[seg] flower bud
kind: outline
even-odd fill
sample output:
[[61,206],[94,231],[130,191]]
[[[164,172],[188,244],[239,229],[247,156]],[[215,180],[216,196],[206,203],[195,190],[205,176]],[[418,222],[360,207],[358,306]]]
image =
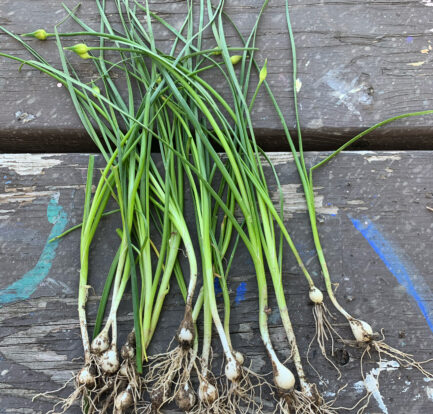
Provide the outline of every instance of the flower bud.
[[84,59],[87,59],[91,57],[92,56],[88,53],[90,49],[89,48],[86,44],[82,43],[69,47],[64,48],[67,50],[70,50],[74,52],[79,56]]
[[260,71],[259,76],[259,82],[261,83],[266,79],[267,75],[267,59],[265,59],[265,61],[264,65]]
[[93,96],[96,97],[99,95],[100,95],[100,89],[97,85],[93,85],[95,86],[92,86]]
[[47,32],[43,29],[39,29],[34,32],[34,37],[40,40],[46,40],[47,36]]
[[23,34],[22,36],[27,37],[33,37],[40,40],[46,40],[48,36],[47,32],[43,29],[39,29],[35,31],[30,33]]
[[241,55],[234,55],[230,57],[231,62],[234,66],[235,65],[241,61],[242,57]]

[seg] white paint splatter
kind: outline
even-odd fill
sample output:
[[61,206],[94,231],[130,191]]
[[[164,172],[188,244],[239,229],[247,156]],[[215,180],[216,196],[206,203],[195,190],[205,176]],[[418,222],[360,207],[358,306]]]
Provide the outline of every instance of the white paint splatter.
[[427,377],[426,377],[422,379],[424,380],[423,381],[428,383],[429,382],[433,381],[433,378]]
[[344,104],[351,113],[355,115],[361,120],[362,120],[361,114],[356,105],[370,105],[373,101],[372,96],[368,93],[369,87],[365,82],[361,80],[360,76],[352,73],[344,67],[341,68],[331,69],[317,82],[324,83],[332,90],[331,95],[338,99],[337,104],[338,105]]
[[431,399],[429,400],[433,401],[433,388],[431,387],[426,387],[425,389],[428,399]]
[[319,129],[319,128],[323,127],[323,120],[320,118],[319,118],[311,120],[307,125],[307,128],[315,129]]
[[432,7],[433,7],[433,0],[421,0],[421,3],[425,5],[425,6]]
[[39,175],[42,171],[42,170],[56,166],[62,163],[62,161],[53,157],[42,154],[2,154],[0,157],[0,168],[7,168],[14,171],[20,175]]
[[411,382],[406,380],[405,383],[406,386],[407,387],[403,388],[401,392],[403,393],[407,392],[410,387],[411,383]]
[[357,382],[353,386],[356,392],[362,392],[364,388],[368,391],[367,392],[372,394],[382,412],[385,414],[389,414],[388,410],[383,400],[383,398],[379,390],[378,378],[379,374],[383,371],[393,371],[397,369],[401,365],[396,361],[391,361],[383,360],[378,363],[379,367],[373,369],[365,376],[365,380]]
[[0,375],[3,376],[4,376],[10,371],[6,369],[2,371]]

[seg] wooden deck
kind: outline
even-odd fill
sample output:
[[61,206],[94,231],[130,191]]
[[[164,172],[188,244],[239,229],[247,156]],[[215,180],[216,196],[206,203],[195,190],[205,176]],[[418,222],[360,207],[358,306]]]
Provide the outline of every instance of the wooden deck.
[[[305,148],[312,150],[327,150],[335,148],[357,132],[381,120],[401,113],[433,108],[432,23],[433,9],[431,0],[394,0],[372,1],[346,0],[323,0],[317,1],[291,0],[293,25],[298,54],[300,88],[301,117],[304,128]],[[3,109],[0,113],[0,149],[11,152],[49,152],[88,151],[94,148],[86,136],[70,101],[68,93],[53,80],[34,70],[25,67],[19,72],[19,64],[0,58],[0,100]],[[268,79],[291,127],[295,126],[292,105],[291,63],[283,0],[270,1],[258,32],[259,63],[268,58]],[[16,33],[30,32],[42,27],[49,31],[65,15],[60,2],[56,0],[0,0],[0,24]],[[431,130],[433,120],[431,116],[397,123],[380,130],[356,144],[362,149],[433,149]],[[258,100],[254,116],[255,127],[263,146],[268,150],[282,150],[286,144],[279,121],[270,109],[271,102],[265,97]],[[226,9],[245,36],[252,27],[262,2],[258,0],[243,1],[227,0]],[[177,28],[185,15],[185,3],[181,1],[159,0],[150,2],[152,8]],[[78,13],[91,27],[97,27],[98,21],[95,3],[90,0],[84,0]],[[42,42],[33,39],[32,45],[52,62],[58,62],[56,47],[52,41]],[[27,58],[21,47],[4,33],[0,33],[1,51]],[[166,30],[156,30],[157,44],[165,50],[172,43]],[[92,76],[91,64],[72,57],[80,72]],[[78,29],[70,21],[61,26],[64,32]],[[228,40],[231,46],[239,45],[238,39],[228,32]],[[76,5],[76,0],[69,0],[65,2],[70,8]],[[111,17],[115,20],[117,15],[114,11]]]
[[[32,401],[34,394],[59,388],[81,364],[75,359],[82,354],[76,308],[79,261],[79,233],[73,233],[56,243],[48,243],[49,239],[80,221],[88,155],[84,154],[2,154],[0,160],[0,330],[0,413],[44,414],[58,400],[52,395]],[[423,360],[433,357],[433,265],[432,252],[433,212],[426,207],[433,207],[433,152],[348,152],[341,155],[317,173],[315,182],[321,234],[333,280],[338,284],[337,295],[350,312],[370,322],[376,330],[384,329],[388,343]],[[313,319],[306,296],[307,289],[291,254],[285,254],[284,276],[289,306],[309,380],[317,382],[322,393],[331,400],[342,385],[348,384],[339,397],[342,406],[350,406],[365,390],[359,371],[360,351],[348,348],[350,360],[338,359],[343,375],[341,381],[313,344],[310,360],[323,377],[321,381],[306,362],[306,351],[314,330]],[[377,372],[381,371],[381,387],[374,394],[366,414],[430,413],[433,406],[433,385],[416,370],[397,368],[395,361],[389,359],[381,365],[369,360],[365,368],[369,386],[374,387]],[[262,373],[270,372],[258,331],[256,289],[253,269],[246,250],[241,246],[230,276],[232,296],[232,329],[234,346],[243,352],[254,369]],[[306,263],[320,286],[320,274],[313,244],[309,234],[305,206],[291,157],[281,153],[271,155],[284,189],[286,203],[286,222]],[[98,233],[91,254],[90,282],[94,289],[89,302],[89,313],[92,320],[104,277],[114,254],[116,217],[106,218]],[[182,300],[173,282],[172,292],[165,305],[158,333],[152,346],[153,353],[167,348],[181,318]],[[270,320],[272,337],[278,353],[283,359],[289,355],[277,310],[272,299]],[[123,338],[132,325],[131,307],[125,303],[121,312],[120,327]],[[308,153],[309,161],[321,159],[325,153]],[[214,342],[216,362],[221,356],[216,337]],[[346,338],[351,333],[342,324],[338,329]],[[79,413],[78,407],[67,412]]]
[[[80,366],[81,347],[76,304],[79,264],[79,233],[73,233],[51,244],[48,240],[81,221],[88,156],[95,149],[79,121],[66,90],[44,74],[0,57],[0,414],[40,414],[49,411],[61,395],[66,396],[72,388],[31,401],[36,394],[61,387]],[[352,152],[343,153],[315,174],[315,187],[320,233],[338,297],[349,312],[370,322],[377,332],[382,329],[388,343],[423,360],[433,358],[433,115],[395,122],[360,140]],[[393,115],[433,108],[433,0],[315,0],[292,0],[291,5],[292,22],[297,46],[300,113],[309,163],[318,160],[363,129]],[[307,350],[314,332],[314,322],[307,298],[307,288],[288,248],[285,255],[284,274],[287,298],[308,378],[317,384],[325,399],[332,400],[343,385],[348,384],[338,395],[338,406],[351,407],[368,389],[374,393],[364,414],[427,414],[433,412],[433,382],[415,370],[399,367],[395,360],[366,360],[364,383],[360,374],[361,350],[349,348],[338,342],[336,362],[343,374],[341,380],[314,343],[308,358],[321,377],[307,364]],[[320,270],[310,233],[302,191],[280,124],[264,93],[256,102],[253,120],[259,142],[270,154],[284,189],[286,224],[317,284],[323,287]],[[230,276],[233,343],[259,373],[271,372],[258,331],[256,285],[252,264],[246,249],[240,246]],[[258,62],[268,59],[268,80],[291,128],[295,127],[293,106],[291,60],[283,0],[270,1],[257,34]],[[49,32],[65,15],[59,0],[0,0],[0,25],[17,34],[44,28]],[[90,267],[91,294],[88,305],[89,318],[93,322],[102,285],[117,244],[115,229],[121,222],[115,215],[105,218],[93,244]],[[182,298],[173,282],[150,353],[166,351],[181,319]],[[263,1],[226,0],[226,10],[245,35],[253,25]],[[185,16],[185,2],[174,0],[149,1],[152,8],[177,28]],[[270,332],[278,355],[283,359],[290,357],[275,302],[271,294]],[[124,339],[133,322],[128,291],[120,312],[120,337]],[[97,27],[98,17],[94,0],[84,0],[78,13],[91,27]],[[25,58],[29,57],[16,42],[0,31],[0,51]],[[55,44],[30,39],[31,44],[51,62],[59,64]],[[90,79],[94,74],[91,64],[71,55],[78,71]],[[173,40],[165,29],[155,31],[160,49],[167,50]],[[214,337],[215,369],[221,366],[221,348]],[[339,317],[335,324],[344,338],[352,335]],[[229,46],[240,46],[238,38],[228,29]],[[70,20],[61,26],[64,32],[78,29]],[[269,396],[263,396],[269,414],[273,411]],[[214,47],[209,32],[205,45]],[[71,9],[78,1],[64,0]],[[67,413],[80,413],[78,407],[72,407]],[[433,361],[426,366],[433,372]],[[112,19],[119,19],[114,9]],[[193,216],[188,221],[194,229]],[[376,383],[380,372],[380,389]]]

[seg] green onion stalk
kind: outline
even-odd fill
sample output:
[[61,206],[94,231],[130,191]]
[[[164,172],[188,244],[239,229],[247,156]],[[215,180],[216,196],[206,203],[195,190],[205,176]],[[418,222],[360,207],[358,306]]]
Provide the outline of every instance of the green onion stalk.
[[[301,387],[301,392],[294,389],[294,375],[271,355],[274,369],[274,382],[280,390],[281,396],[279,403],[280,408],[286,412],[292,408],[296,410],[305,410],[305,412],[333,412],[320,395],[315,386],[308,383],[304,371],[292,324],[288,312],[282,281],[282,237],[278,249],[274,224],[275,219],[279,225],[282,233],[288,243],[310,286],[310,291],[316,291],[321,294],[320,290],[315,287],[312,279],[302,262],[301,258],[284,226],[281,207],[281,216],[277,215],[269,194],[265,177],[261,164],[261,153],[255,142],[250,113],[259,89],[266,77],[266,63],[259,73],[259,82],[253,95],[252,100],[248,106],[246,101],[253,52],[251,52],[250,63],[246,64],[246,55],[244,55],[240,77],[243,85],[239,83],[233,68],[229,68],[235,106],[239,112],[238,119],[237,132],[242,141],[241,147],[243,152],[244,168],[250,181],[250,190],[254,201],[248,204],[257,207],[253,213],[256,218],[255,226],[258,230],[256,243],[261,245],[270,272],[279,309]],[[225,58],[228,57],[224,50],[226,46],[221,14],[214,28],[214,34]],[[262,12],[267,3],[265,2],[258,18],[257,23],[245,45],[254,47],[255,31]],[[266,282],[264,278],[258,278],[259,292],[264,290]],[[273,169],[276,180],[279,187],[277,175]],[[267,324],[267,319],[263,318],[263,325]]]
[[[303,185],[314,243],[328,295],[333,305],[348,322],[356,341],[343,340],[347,343],[357,346],[361,345],[365,347],[363,355],[371,349],[377,351],[380,359],[383,354],[396,360],[403,366],[417,368],[424,376],[432,378],[433,374],[422,367],[427,361],[419,362],[414,359],[412,355],[403,352],[387,344],[383,338],[378,340],[370,324],[358,318],[353,317],[337,300],[333,288],[331,278],[320,239],[317,224],[313,183],[313,171],[324,165],[345,149],[363,137],[380,127],[400,119],[433,114],[433,110],[418,111],[394,116],[378,123],[358,134],[315,165],[307,169],[302,146],[302,138],[296,86],[293,90],[299,152],[293,151],[293,144],[282,116],[279,117],[283,123],[295,160],[299,175]],[[331,337],[334,332],[339,336],[326,316],[327,309],[323,306],[323,311],[316,313],[316,323],[318,327],[316,333],[321,350],[325,356],[324,342],[327,337],[324,333],[326,328]],[[292,53],[293,85],[296,85],[297,73],[297,67],[296,50],[290,18],[289,2],[286,0],[286,17],[290,39]],[[361,371],[363,370],[361,357]]]
[[[165,187],[156,165],[152,165],[154,173],[151,177],[151,186],[153,193],[153,203],[162,211],[165,199],[169,206],[168,213],[171,223],[171,243],[175,243],[178,252],[181,240],[189,266],[190,271],[188,287],[185,293],[185,299],[186,303],[184,315],[177,332],[178,346],[169,352],[153,356],[146,378],[146,382],[151,385],[150,397],[152,405],[157,409],[175,399],[178,404],[186,409],[188,404],[195,405],[195,399],[189,377],[181,376],[188,368],[197,355],[194,346],[196,338],[195,321],[193,317],[194,295],[198,277],[198,266],[193,243],[183,213],[183,170],[181,162],[176,164],[174,154],[165,146],[161,145],[161,153],[168,163],[165,167],[166,175],[170,181]],[[183,128],[175,118],[172,122],[171,140],[178,140]],[[155,306],[161,303],[162,296],[169,292],[160,288]],[[167,285],[168,280],[165,270],[161,282],[161,286]],[[170,125],[167,121],[164,125]],[[170,191],[168,197],[166,191]],[[170,114],[166,113],[167,119]],[[172,255],[173,260],[177,257]]]
[[[89,379],[93,360],[97,360],[97,367],[108,374],[114,374],[119,366],[116,343],[117,334],[116,313],[131,273],[134,273],[135,266],[130,265],[135,262],[131,252],[132,248],[130,236],[134,214],[142,218],[141,203],[136,202],[138,187],[142,187],[143,172],[148,163],[150,147],[145,141],[148,128],[142,133],[133,122],[127,134],[122,137],[116,118],[113,114],[115,110],[121,113],[125,120],[133,121],[131,99],[129,110],[121,100],[112,82],[106,82],[107,73],[101,69],[107,98],[93,87],[91,88],[75,79],[63,54],[57,31],[56,38],[61,55],[64,72],[54,69],[29,46],[25,47],[39,60],[30,62],[19,60],[41,70],[62,82],[69,90],[81,119],[92,138],[98,138],[91,120],[100,127],[106,146],[98,140],[96,141],[108,164],[102,176],[95,194],[93,204],[89,207],[90,200],[89,181],[87,187],[85,210],[82,228],[80,285],[79,294],[79,312],[85,358],[85,371],[80,372],[77,378],[80,385],[93,386],[94,381]],[[85,304],[88,290],[87,281],[89,248],[98,223],[103,214],[110,195],[113,191],[113,187],[117,187],[117,198],[122,216],[123,228],[121,232],[121,245],[115,260],[112,305],[106,325],[94,339],[90,348],[87,330],[87,323],[85,315]],[[146,347],[150,341],[152,329],[148,330],[149,320],[141,322],[138,318],[139,323],[135,330],[136,337],[128,337],[129,345],[134,344],[137,348],[137,371],[141,366],[138,344],[146,340]],[[141,126],[146,125],[149,115],[149,104],[137,117]],[[148,234],[148,230],[141,220],[137,222],[138,235]],[[146,266],[142,253],[139,260],[142,271]],[[140,155],[133,152],[138,140],[140,144]],[[133,299],[138,298],[136,285],[133,289]],[[142,314],[148,315],[146,304],[142,306]],[[178,252],[177,243],[173,243],[172,252]],[[116,144],[117,148],[113,152],[109,140]],[[111,343],[107,338],[110,327],[112,331]],[[151,320],[154,330],[157,320],[155,316]],[[141,324],[147,328],[142,337]],[[146,256],[149,256],[148,244],[145,244]],[[90,90],[96,99],[89,99]],[[118,156],[121,161],[113,168]],[[70,405],[75,398],[71,398],[66,401]],[[143,242],[143,238],[138,237],[139,242]],[[107,177],[110,168],[113,172]],[[138,314],[136,305],[134,315]],[[89,175],[92,170],[89,165]],[[98,63],[105,61],[101,58]],[[111,150],[107,153],[106,147]],[[106,125],[112,127],[111,131]],[[102,114],[102,119],[97,118]],[[151,297],[147,302],[151,302]],[[125,168],[124,163],[129,169]]]
[[[230,125],[226,122],[222,130],[208,107],[218,115],[218,121],[224,120],[221,113],[208,92],[210,88],[203,82],[196,86],[200,92],[200,96],[176,69],[171,67],[165,62],[152,55],[146,50],[146,54],[154,59],[171,73],[169,78],[166,74],[166,79],[172,94],[186,114],[191,114],[190,110],[177,86],[172,80],[177,81],[183,89],[182,93],[188,93],[213,129],[213,136],[225,150],[236,181],[232,180],[212,146],[201,126],[194,117],[190,118],[197,134],[226,180],[230,183],[233,193],[246,219],[246,224],[251,242],[242,230],[244,241],[252,254],[260,286],[260,303],[261,321],[260,325],[265,344],[276,368],[276,378],[281,379],[281,372],[287,373],[289,371],[279,361],[271,344],[267,324],[267,293],[263,254],[261,248],[260,232],[257,225],[259,220],[255,213],[250,207],[255,201],[252,195],[249,180],[252,175],[251,171],[246,170],[243,164],[239,165],[231,142],[228,138],[232,133]],[[294,387],[290,376],[290,381],[286,381],[286,376],[278,382],[285,387],[290,382],[290,389]],[[203,184],[207,181],[197,167],[194,172],[200,174],[200,180]],[[269,197],[263,201],[272,209],[272,203]],[[217,97],[219,104],[223,101],[212,89],[211,94]],[[272,212],[276,220],[280,219],[274,208]],[[285,237],[294,248],[293,243],[286,232]],[[262,197],[265,190],[259,188]],[[226,65],[233,64],[230,58],[230,63],[226,60]],[[259,185],[256,180],[254,185],[257,189]],[[236,120],[236,114],[232,117]],[[206,308],[206,296],[205,298],[205,310]]]
[[[184,69],[180,69],[170,61],[144,46],[125,39],[118,35],[93,33],[93,35],[104,37],[129,47],[108,47],[102,46],[90,48],[81,44],[71,48],[83,58],[91,58],[90,52],[97,50],[111,50],[121,52],[128,52],[130,45],[134,47],[135,52],[149,56],[164,74],[164,78],[170,91],[186,115],[190,115],[190,121],[196,130],[200,145],[204,147],[230,185],[231,190],[245,217],[249,240],[244,232],[241,233],[252,255],[259,283],[260,323],[263,339],[268,352],[272,359],[278,385],[287,386],[287,378],[281,379],[281,372],[289,372],[279,361],[271,344],[267,324],[267,290],[260,231],[257,226],[260,220],[256,211],[250,207],[256,203],[249,180],[257,171],[251,172],[238,162],[234,148],[228,138],[233,131],[227,121],[222,130],[217,123],[224,119],[213,97],[223,104],[223,100],[213,89],[194,75],[187,76]],[[225,348],[229,376],[234,380],[239,377],[239,367],[229,346],[215,306],[213,287],[213,276],[209,240],[204,241],[203,257],[210,270],[206,268],[204,301],[205,307],[205,326],[211,326],[206,320],[211,313]],[[135,184],[126,194],[126,186],[122,184],[126,176],[120,163],[115,179],[118,190],[118,196],[121,207],[124,230],[122,234],[128,248],[128,256],[121,248],[121,261],[119,257],[118,269],[125,269],[129,259],[129,266],[133,269],[131,257],[130,232],[130,210],[126,209],[128,195],[134,194]],[[208,139],[207,134],[195,118],[183,97],[185,92],[195,103],[213,129],[214,138],[221,144],[227,154],[232,172],[228,173]],[[122,291],[128,272],[119,270],[116,274],[116,287]],[[134,118],[127,110],[112,104],[101,96],[102,101],[109,104],[111,110],[114,106],[127,119]],[[195,170],[200,174],[200,185],[209,190],[206,180],[200,165],[197,165]],[[259,201],[272,205],[269,198],[263,200],[264,189],[259,187],[258,180],[252,184],[261,191]],[[206,234],[209,224],[204,217],[201,233]],[[48,70],[42,63],[25,62],[32,66]],[[208,108],[208,104],[217,116],[218,122]],[[225,61],[231,68],[233,63],[231,58]],[[69,83],[76,85],[77,81],[68,79]],[[203,201],[205,206],[209,206],[209,199]],[[140,126],[147,126],[141,121],[137,121]],[[279,218],[273,209],[274,219]],[[293,245],[287,233],[286,239]],[[209,329],[205,338],[210,338]],[[192,80],[197,81],[193,89]],[[226,208],[225,213],[233,216]],[[230,109],[226,103],[224,109]],[[118,152],[123,148],[118,145]],[[230,111],[234,115],[235,121],[237,115]],[[53,71],[58,76],[59,72]],[[195,89],[199,90],[200,96]],[[179,87],[183,88],[181,93]]]

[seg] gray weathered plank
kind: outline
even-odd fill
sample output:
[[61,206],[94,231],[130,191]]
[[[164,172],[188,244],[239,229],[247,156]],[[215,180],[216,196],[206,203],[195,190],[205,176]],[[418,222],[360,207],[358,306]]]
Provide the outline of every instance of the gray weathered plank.
[[[291,0],[293,25],[297,44],[299,67],[301,116],[307,148],[317,150],[334,148],[356,132],[392,115],[433,107],[433,82],[431,60],[431,20],[433,9],[429,0],[391,0],[362,2],[355,0],[317,1]],[[18,64],[0,58],[0,100],[4,108],[0,113],[0,148],[4,151],[48,151],[89,150],[92,146],[82,129],[66,91],[56,86],[56,82],[33,70],[25,68],[18,72]],[[269,3],[258,34],[259,62],[268,57],[268,79],[274,90],[290,126],[294,126],[291,91],[291,64],[283,0]],[[29,32],[41,27],[51,30],[54,24],[64,16],[60,3],[54,0],[0,0],[0,24],[17,33]],[[401,122],[385,128],[359,143],[358,148],[385,149],[432,149],[431,138],[432,116]],[[264,98],[257,101],[254,117],[255,126],[262,144],[268,149],[282,149],[285,144],[281,127],[268,99]],[[248,2],[230,0],[225,3],[227,11],[245,34],[251,28],[262,2],[256,0]],[[151,2],[151,7],[176,26],[183,20],[186,3],[178,1],[159,0]],[[93,27],[98,27],[94,1],[84,0],[79,15]],[[1,51],[24,57],[28,56],[17,44],[2,33],[0,37]],[[39,42],[35,40],[31,43],[53,62],[57,62],[56,49],[52,42]],[[170,37],[166,30],[156,30],[157,39],[162,49],[168,47]],[[91,75],[90,65],[75,58],[73,62],[79,65],[81,74]],[[36,116],[29,123],[18,120],[16,115],[18,111]],[[228,42],[232,45],[238,44],[228,29]],[[66,31],[74,27],[71,23],[65,23],[62,30]],[[66,1],[69,6],[74,6],[76,2]],[[116,13],[110,16],[116,21]]]
[[[432,358],[432,335],[428,324],[433,318],[433,280],[431,255],[433,223],[432,212],[425,207],[433,207],[433,152],[349,152],[341,155],[317,174],[315,181],[321,235],[334,281],[338,284],[338,296],[349,311],[366,319],[377,329],[384,328],[389,343],[423,359]],[[2,180],[0,191],[0,292],[27,275],[43,278],[28,299],[0,305],[0,405],[2,413],[36,414],[48,411],[57,400],[54,396],[31,401],[34,394],[58,388],[81,363],[71,361],[81,355],[75,299],[79,265],[79,233],[74,233],[61,241],[52,256],[47,255],[47,240],[54,227],[67,216],[66,228],[80,221],[87,162],[86,154],[50,155],[0,155],[0,176]],[[246,249],[240,247],[229,280],[234,299],[241,282],[246,284],[246,294],[233,300],[232,327],[234,347],[244,352],[256,370],[263,373],[270,371],[258,333],[254,274]],[[430,412],[433,405],[433,387],[418,371],[388,368],[381,375],[380,393],[373,398],[367,413],[391,413],[396,414]],[[291,157],[275,153],[272,157],[284,190],[287,225],[312,274],[319,281],[319,270],[308,228],[303,200]],[[307,290],[291,255],[287,251],[284,270],[289,306],[303,357],[313,334],[313,320],[306,296]],[[321,358],[314,345],[310,360],[324,377],[318,387],[329,399],[346,381],[349,385],[340,394],[342,405],[350,406],[363,390],[359,372],[360,352],[349,348],[350,360],[342,369],[343,377],[339,382],[335,372]],[[89,318],[93,319],[102,281],[117,243],[113,231],[119,219],[113,216],[106,220],[97,235],[91,258],[90,281],[95,290],[89,301]],[[174,285],[164,308],[159,330],[152,345],[153,353],[166,348],[180,321],[182,308],[180,295]],[[289,356],[275,303],[271,300],[271,333],[278,353],[283,358]],[[121,337],[125,336],[132,324],[130,305],[123,304],[120,321]],[[311,381],[320,381],[305,361],[305,367]],[[366,367],[366,373],[377,372],[378,365],[370,361]],[[325,153],[308,153],[308,161],[321,159]],[[409,280],[419,297],[410,296]],[[215,339],[216,360],[220,360],[220,349]],[[348,329],[340,327],[342,334],[349,338]],[[419,306],[424,306],[424,316]]]

